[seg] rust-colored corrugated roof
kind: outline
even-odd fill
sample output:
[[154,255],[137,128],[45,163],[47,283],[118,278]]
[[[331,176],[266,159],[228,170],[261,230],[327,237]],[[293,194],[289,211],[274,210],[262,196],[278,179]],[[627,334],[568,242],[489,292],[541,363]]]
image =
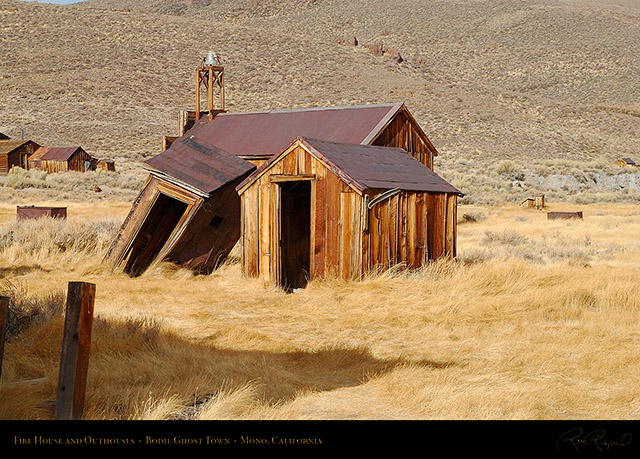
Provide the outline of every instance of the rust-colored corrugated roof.
[[175,179],[199,190],[207,195],[226,184],[238,178],[251,172],[256,166],[194,136],[190,136],[175,140],[167,150],[145,162],[152,172],[159,173],[163,176]]
[[33,154],[29,156],[28,160],[49,160],[66,161],[70,159],[74,154],[80,150],[82,150],[81,147],[39,147]]
[[302,109],[296,110],[237,113],[224,113],[216,115],[212,120],[201,119],[188,133],[237,156],[269,156],[281,152],[299,137],[315,138],[354,144],[369,143],[386,125],[397,112],[403,107],[403,103],[390,104]]
[[[294,144],[299,141],[305,147],[315,156],[326,164],[332,172],[361,192],[367,189],[385,190],[398,189],[406,191],[415,191],[441,193],[450,193],[460,195],[463,193],[413,157],[403,149],[399,148],[354,144],[339,143],[305,138],[299,138]],[[241,190],[258,178],[276,162],[281,159],[282,155],[274,155],[270,160],[253,173],[238,186],[236,190]],[[290,149],[286,148],[283,153]]]

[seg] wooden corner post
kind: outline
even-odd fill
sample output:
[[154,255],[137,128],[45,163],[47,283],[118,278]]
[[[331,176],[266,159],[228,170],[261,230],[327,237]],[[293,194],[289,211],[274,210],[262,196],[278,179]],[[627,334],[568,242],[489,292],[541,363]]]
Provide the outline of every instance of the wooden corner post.
[[8,317],[9,297],[4,296],[0,296],[0,379],[2,372],[2,363],[3,359],[5,338],[8,321]]
[[80,282],[69,282],[60,367],[59,373],[55,416],[55,420],[77,420],[82,419],[83,414],[92,328],[95,297],[95,284]]

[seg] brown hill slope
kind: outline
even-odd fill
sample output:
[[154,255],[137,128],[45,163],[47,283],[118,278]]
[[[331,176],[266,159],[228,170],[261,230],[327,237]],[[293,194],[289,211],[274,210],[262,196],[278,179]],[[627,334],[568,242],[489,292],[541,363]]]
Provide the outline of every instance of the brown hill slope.
[[[440,151],[439,167],[462,173],[480,173],[505,157],[523,163],[560,159],[608,161],[640,152],[640,79],[640,11],[621,1],[606,9],[589,5],[587,1],[445,0],[329,0],[280,2],[253,0],[234,2],[227,0],[180,1],[176,0],[90,0],[85,4],[61,6],[0,0],[2,22],[0,78],[0,131],[16,137],[22,128],[26,136],[50,144],[81,145],[98,156],[127,160],[133,164],[158,152],[161,136],[176,134],[178,109],[192,108],[194,96],[193,70],[209,49],[221,54],[226,70],[228,109],[234,111],[405,101]],[[381,42],[384,55],[378,55],[365,45]],[[350,46],[347,39],[356,36],[360,46]]]

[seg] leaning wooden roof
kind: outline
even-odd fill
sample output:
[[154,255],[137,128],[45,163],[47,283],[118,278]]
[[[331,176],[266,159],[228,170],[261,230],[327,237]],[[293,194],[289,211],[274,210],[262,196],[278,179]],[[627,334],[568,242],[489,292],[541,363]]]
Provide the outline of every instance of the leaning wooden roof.
[[41,160],[66,161],[70,159],[74,154],[83,149],[80,147],[39,147],[33,154],[29,156],[28,160]]
[[462,192],[400,148],[341,143],[305,138],[298,138],[294,143],[280,154],[273,157],[243,181],[236,189],[241,193],[295,147],[300,145],[324,164],[334,173],[360,193],[368,189],[373,190],[381,190],[400,189],[406,191],[419,191],[424,192],[447,193],[462,195]]
[[211,121],[204,117],[187,132],[236,156],[246,157],[263,156],[271,156],[282,151],[299,137],[325,139],[330,141],[357,144],[369,144],[376,138],[400,111],[405,111],[423,139],[437,153],[429,140],[402,103],[387,104],[314,108],[291,110],[217,114]]
[[182,186],[206,197],[211,193],[226,184],[256,169],[254,165],[192,135],[174,141],[168,149],[145,162],[151,173]]

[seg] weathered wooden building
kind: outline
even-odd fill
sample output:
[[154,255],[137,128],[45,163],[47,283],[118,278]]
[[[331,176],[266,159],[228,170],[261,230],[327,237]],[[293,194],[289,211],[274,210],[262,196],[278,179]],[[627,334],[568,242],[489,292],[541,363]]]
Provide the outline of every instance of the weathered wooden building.
[[621,167],[638,167],[638,164],[632,159],[627,157],[623,157],[616,160],[613,164],[613,165]]
[[112,160],[98,160],[96,164],[96,170],[102,170],[106,171],[115,172],[115,162]]
[[245,276],[266,278],[287,289],[303,287],[309,279],[337,276],[346,279],[357,279],[367,272],[399,265],[416,269],[430,260],[456,255],[456,213],[457,197],[462,193],[401,148],[330,142],[325,140],[299,138],[287,148],[267,161],[237,187],[241,200],[241,221],[242,265]]
[[80,147],[48,147],[42,146],[36,150],[33,154],[28,157],[28,169],[34,169],[43,170],[49,173],[76,171],[82,172],[94,170],[97,161]]
[[28,157],[34,153],[39,148],[38,144],[30,140],[18,140],[4,139],[0,141],[0,175],[7,175],[12,167],[20,167],[24,169],[28,169]]
[[255,166],[193,136],[178,139],[165,151],[145,162],[150,174],[117,235],[104,258],[104,262],[116,267],[120,267],[131,276],[138,276],[156,261],[168,260],[197,272],[208,273],[225,259],[238,240],[240,233],[240,202],[235,187],[254,170]]

